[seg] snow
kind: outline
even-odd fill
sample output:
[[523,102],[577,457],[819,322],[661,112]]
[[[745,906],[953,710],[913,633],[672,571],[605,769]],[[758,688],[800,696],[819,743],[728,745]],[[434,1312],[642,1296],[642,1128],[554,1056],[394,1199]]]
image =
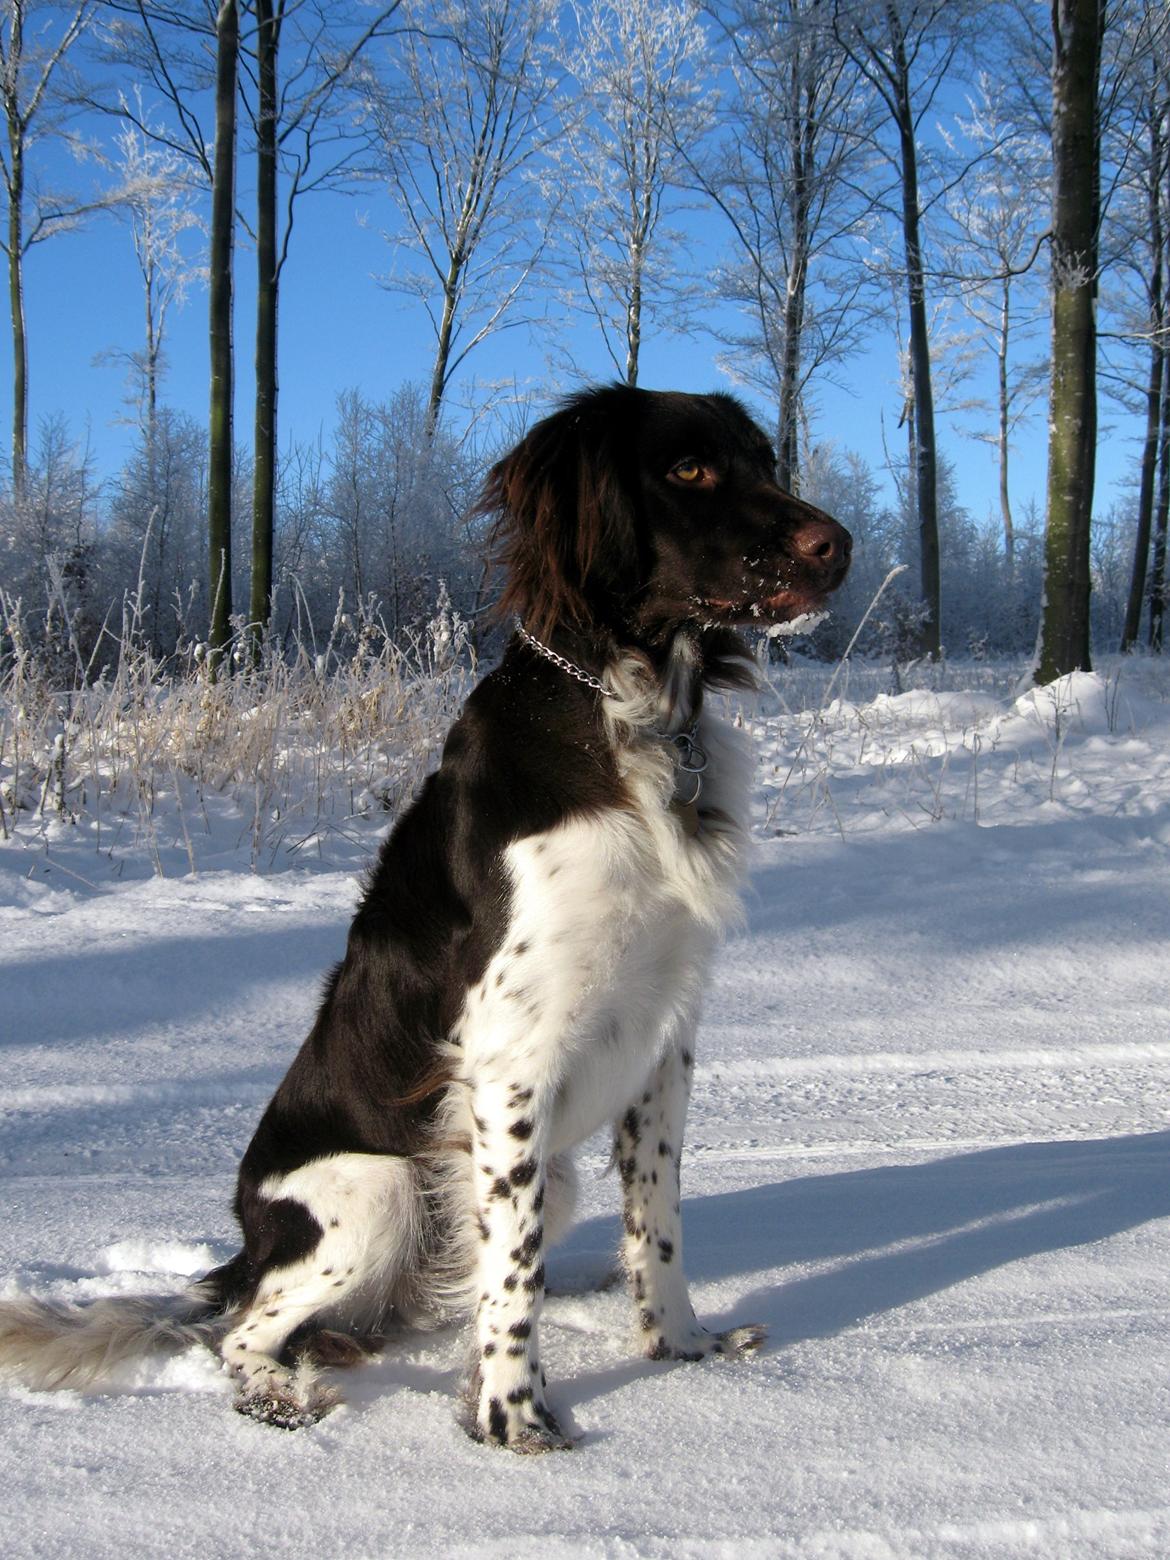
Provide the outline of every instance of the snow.
[[[697,1310],[711,1323],[766,1322],[770,1347],[752,1362],[669,1366],[636,1357],[622,1288],[603,1287],[616,1245],[616,1187],[600,1140],[584,1152],[581,1221],[550,1261],[543,1350],[553,1403],[581,1439],[574,1453],[525,1460],[470,1443],[454,1421],[467,1344],[459,1329],[399,1337],[378,1361],[343,1378],[347,1404],[313,1429],[288,1435],[231,1414],[229,1385],[207,1353],[144,1362],[92,1397],[0,1389],[0,1468],[6,1556],[456,1556],[841,1557],[1159,1556],[1170,1552],[1170,1041],[1167,952],[1170,935],[1170,678],[1152,661],[1015,696],[1006,680],[888,694],[844,686],[824,708],[805,698],[799,670],[748,720],[761,747],[757,856],[743,927],[725,945],[707,1006],[684,1166],[687,1261]],[[343,948],[358,855],[250,874],[247,817],[226,818],[194,878],[180,837],[149,850],[99,857],[83,826],[0,847],[1,1292],[74,1296],[171,1291],[234,1248],[229,1208],[235,1164],[262,1106],[309,1024],[322,973]],[[352,825],[372,850],[376,824]]]

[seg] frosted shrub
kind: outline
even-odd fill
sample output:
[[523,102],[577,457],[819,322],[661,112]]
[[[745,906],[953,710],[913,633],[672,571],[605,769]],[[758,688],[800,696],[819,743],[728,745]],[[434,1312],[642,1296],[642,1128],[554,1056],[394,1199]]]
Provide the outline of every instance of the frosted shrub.
[[412,639],[396,643],[368,604],[350,615],[339,608],[330,641],[322,652],[300,644],[284,655],[266,643],[253,666],[252,644],[242,624],[223,661],[236,669],[218,678],[203,644],[180,645],[174,670],[153,656],[130,603],[119,639],[107,641],[113,667],[94,679],[79,665],[73,687],[54,687],[30,652],[19,603],[3,602],[0,670],[0,832],[3,838],[44,849],[60,842],[60,830],[85,832],[107,866],[145,844],[155,871],[194,870],[229,851],[245,848],[257,870],[370,848],[365,818],[387,826],[434,766],[445,733],[466,697],[474,671],[466,627],[443,592],[433,620]]

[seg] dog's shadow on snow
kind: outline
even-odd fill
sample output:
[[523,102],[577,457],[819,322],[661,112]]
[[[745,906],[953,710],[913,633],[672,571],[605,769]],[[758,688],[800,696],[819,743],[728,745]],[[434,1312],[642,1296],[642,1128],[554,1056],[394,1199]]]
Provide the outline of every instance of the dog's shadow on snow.
[[[1105,1139],[1026,1144],[974,1152],[924,1163],[800,1177],[718,1194],[692,1196],[684,1200],[685,1266],[694,1285],[768,1273],[766,1281],[745,1285],[730,1314],[700,1316],[714,1330],[749,1321],[768,1325],[770,1351],[833,1335],[1009,1263],[1100,1241],[1170,1213],[1170,1131]],[[558,1264],[568,1275],[600,1274],[601,1252],[617,1247],[616,1221],[597,1217],[575,1228],[560,1250],[560,1264],[550,1263],[550,1283],[556,1284]],[[645,1361],[625,1361],[607,1369],[583,1374],[557,1391],[571,1406],[592,1400],[641,1375],[665,1368]]]

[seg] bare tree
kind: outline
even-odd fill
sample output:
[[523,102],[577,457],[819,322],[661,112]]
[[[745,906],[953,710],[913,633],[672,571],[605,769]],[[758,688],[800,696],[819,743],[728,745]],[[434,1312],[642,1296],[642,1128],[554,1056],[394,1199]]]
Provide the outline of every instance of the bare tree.
[[232,301],[235,216],[235,170],[239,41],[239,13],[236,0],[220,0],[216,16],[215,134],[209,257],[209,301],[210,379],[208,498],[210,643],[213,669],[230,637],[232,606],[233,381]]
[[1042,684],[1073,670],[1089,670],[1090,526],[1093,500],[1097,430],[1095,313],[1098,283],[1098,241],[1100,210],[1100,139],[1099,90],[1102,38],[1105,24],[1105,0],[1055,0],[1052,9],[1052,157],[1054,177],[1052,235],[1052,338],[1044,604],[1035,677]]
[[829,0],[784,0],[778,5],[738,0],[714,11],[723,30],[734,87],[721,118],[721,134],[708,156],[698,155],[687,137],[677,143],[693,180],[729,223],[736,257],[716,273],[719,294],[739,304],[751,321],[748,330],[734,336],[724,366],[773,400],[777,409],[777,472],[782,486],[800,491],[799,435],[807,420],[806,395],[816,373],[855,349],[872,313],[862,297],[868,277],[854,246],[867,204],[858,194],[867,157],[867,105],[858,106],[855,72],[832,32]]
[[1122,224],[1128,231],[1127,257],[1131,262],[1137,294],[1134,330],[1147,356],[1147,375],[1144,393],[1145,415],[1133,560],[1120,651],[1129,652],[1138,642],[1145,599],[1164,403],[1168,389],[1166,381],[1167,342],[1166,251],[1170,230],[1170,41],[1164,23],[1164,8],[1143,0],[1136,23],[1143,35],[1133,71],[1137,87],[1134,104],[1136,164],[1131,182],[1132,219]]
[[920,191],[919,130],[944,81],[948,81],[964,40],[963,26],[969,9],[963,0],[834,0],[834,27],[838,39],[886,111],[893,133],[893,145],[875,141],[895,169],[908,316],[914,480],[918,522],[921,594],[924,606],[919,651],[935,659],[941,651],[941,605],[938,521],[938,464],[923,234],[924,201]]
[[673,275],[672,256],[679,239],[662,222],[671,190],[682,183],[686,163],[711,120],[703,88],[710,49],[695,0],[593,0],[592,5],[573,5],[561,33],[560,50],[577,84],[578,102],[557,157],[555,179],[566,182],[572,193],[564,233],[575,282],[574,296],[598,325],[607,354],[625,383],[636,384],[645,323],[668,304],[677,322],[681,293]]
[[997,456],[1000,515],[1004,553],[1010,575],[1014,565],[1015,533],[1010,490],[1011,437],[1042,388],[1042,364],[1037,360],[1018,361],[1019,343],[1031,336],[1038,318],[1038,303],[1020,300],[1021,285],[1035,266],[1048,231],[1046,150],[1035,131],[1015,119],[1000,77],[984,70],[978,74],[968,116],[957,118],[966,145],[976,154],[987,153],[951,191],[948,213],[958,235],[949,261],[964,306],[996,366],[992,432],[977,435],[994,445]]
[[[143,343],[134,350],[111,350],[102,356],[127,362],[132,377],[138,421],[144,430],[148,455],[158,419],[159,391],[169,313],[184,301],[189,286],[201,270],[201,260],[189,255],[182,238],[202,228],[183,162],[173,151],[157,145],[128,121],[116,134],[113,164],[119,193],[119,210],[128,225],[143,292]],[[136,105],[137,118],[145,117],[140,98]]]
[[[355,66],[369,45],[389,31],[400,2],[368,10],[296,0],[249,0],[256,28],[244,45],[246,61],[254,61],[253,116],[256,152],[256,214],[257,304],[255,346],[255,402],[250,617],[254,631],[268,622],[272,589],[277,465],[278,331],[279,287],[288,256],[297,199],[311,191],[347,188],[353,176],[353,162],[361,147],[349,94],[356,88]],[[288,66],[282,79],[281,62]]]
[[429,12],[425,0],[407,0],[403,19],[411,29],[398,66],[382,78],[368,77],[367,102],[377,162],[401,217],[401,228],[389,239],[411,263],[382,279],[382,285],[423,302],[435,337],[427,417],[433,430],[452,378],[475,347],[498,329],[522,323],[513,306],[542,255],[553,213],[530,174],[555,131],[553,70],[542,41],[551,13],[550,0],[439,0]]
[[[347,188],[353,177],[353,163],[364,145],[349,92],[355,85],[354,67],[366,46],[389,31],[399,1],[380,7],[326,4],[326,0],[245,0],[234,11],[237,111],[252,129],[256,160],[255,222],[244,220],[233,199],[233,216],[256,241],[257,289],[250,619],[254,626],[266,624],[270,610],[277,459],[278,315],[280,279],[289,257],[297,201],[306,193]],[[150,123],[123,99],[118,110],[158,144],[186,158],[196,179],[211,189],[214,208],[217,170],[201,119],[203,99],[209,85],[208,57],[213,38],[221,65],[225,7],[210,0],[189,0],[180,4],[154,4],[144,0],[106,0],[115,17],[108,56],[129,65],[169,105],[173,121],[167,128]],[[225,313],[212,288],[212,376],[217,404],[231,366],[230,313]],[[219,446],[208,494],[215,527],[223,524],[222,495],[230,490],[230,456]],[[230,604],[230,581],[219,582],[212,599]],[[219,264],[234,264],[219,235]],[[213,440],[223,420],[223,408],[212,413]],[[217,96],[217,128],[228,102]],[[230,544],[218,550],[231,557]]]
[[[0,145],[0,169],[7,206],[7,221],[0,244],[7,259],[13,350],[13,414],[11,464],[13,491],[18,501],[25,495],[28,453],[28,352],[24,302],[24,260],[32,246],[77,225],[99,202],[40,187],[29,159],[34,140],[65,134],[70,104],[69,94],[62,91],[67,59],[91,22],[94,6],[86,1],[72,6],[49,6],[30,0],[4,0],[0,10],[0,91],[7,135]],[[35,37],[28,36],[34,22]]]

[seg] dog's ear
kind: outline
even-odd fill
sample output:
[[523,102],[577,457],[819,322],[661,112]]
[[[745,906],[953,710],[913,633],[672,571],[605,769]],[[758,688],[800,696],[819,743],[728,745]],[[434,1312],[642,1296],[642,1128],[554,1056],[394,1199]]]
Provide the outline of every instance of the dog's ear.
[[475,512],[495,515],[492,539],[494,560],[505,568],[506,577],[498,607],[499,614],[517,613],[539,637],[548,637],[558,625],[589,631],[615,626],[637,584],[637,475],[633,437],[636,393],[619,386],[583,393],[539,423],[490,472]]

